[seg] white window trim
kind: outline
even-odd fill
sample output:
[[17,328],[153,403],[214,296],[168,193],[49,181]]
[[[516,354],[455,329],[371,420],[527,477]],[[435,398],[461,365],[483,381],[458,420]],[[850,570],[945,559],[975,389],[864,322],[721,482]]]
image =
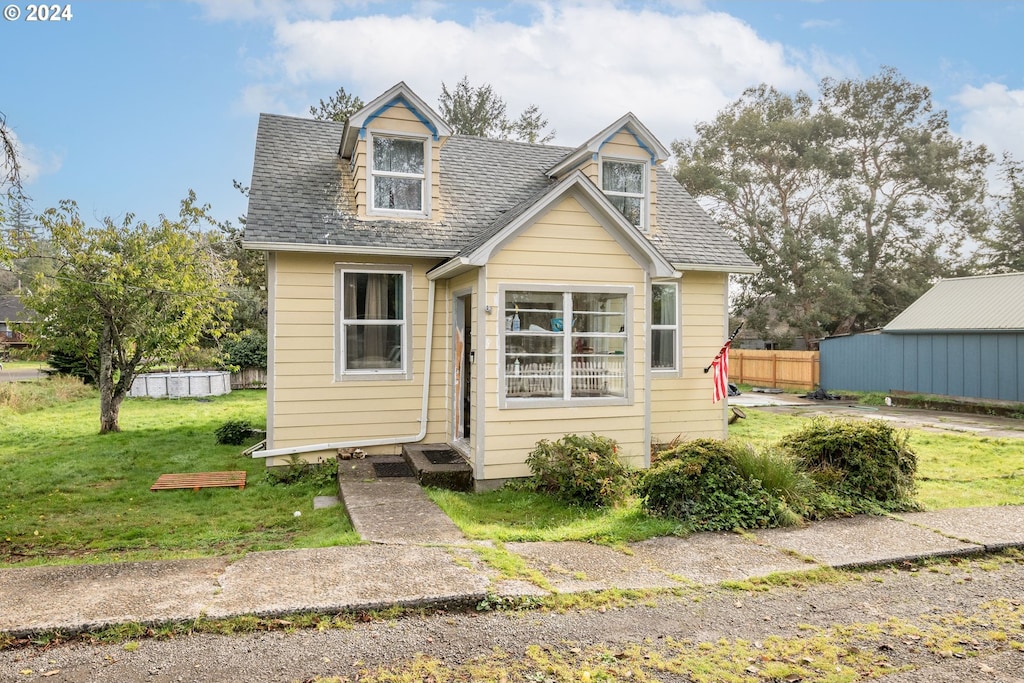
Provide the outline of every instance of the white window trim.
[[[352,263],[335,263],[335,381],[390,380],[412,380],[411,362],[412,348],[412,268],[407,266]],[[402,368],[368,369],[345,369],[346,349],[346,324],[367,324],[367,321],[347,321],[344,317],[344,277],[346,273],[380,273],[399,274],[403,276],[403,318],[401,322]],[[389,326],[396,324],[388,321]]]
[[[635,227],[645,232],[648,230],[650,210],[650,160],[644,159],[598,155],[598,186],[606,196],[615,197],[641,198],[641,208],[640,225]],[[603,181],[603,167],[605,161],[621,163],[636,164],[642,166],[642,176],[641,185],[645,190],[641,193],[633,193],[604,190]]]
[[[651,339],[649,358],[650,367],[653,374],[658,377],[671,376],[678,376],[680,372],[682,351],[681,336],[681,290],[680,283],[676,280],[670,281],[653,281],[651,287],[651,321],[649,325],[649,339]],[[675,290],[675,323],[671,325],[653,324],[653,288],[660,286],[672,286]],[[653,363],[653,334],[654,330],[674,330],[673,357],[674,367],[655,367]]]
[[[367,205],[366,210],[368,215],[376,215],[402,217],[429,217],[431,212],[432,180],[432,170],[431,165],[432,149],[431,136],[397,131],[374,130],[367,135],[366,163]],[[381,171],[375,171],[373,165],[373,146],[375,137],[404,139],[422,142],[424,151],[424,175]],[[374,178],[377,174],[383,177],[408,178],[418,179],[422,181],[421,190],[421,204],[422,210],[407,210],[379,208],[375,207],[375,187]]]
[[[614,405],[633,405],[634,390],[633,363],[634,346],[633,339],[633,287],[535,284],[499,284],[498,293],[499,310],[503,312],[499,324],[499,349],[498,374],[499,388],[498,409],[519,409],[549,407],[563,408]],[[552,398],[508,398],[505,391],[507,385],[505,368],[506,344],[506,332],[504,326],[504,310],[507,291],[517,291],[571,294],[576,293],[589,293],[624,294],[626,298],[624,323],[626,335],[624,346],[624,396]],[[563,358],[570,358],[572,350],[572,336],[571,327],[563,332]],[[572,382],[566,382],[565,386],[570,387]],[[563,317],[568,317],[564,310]]]

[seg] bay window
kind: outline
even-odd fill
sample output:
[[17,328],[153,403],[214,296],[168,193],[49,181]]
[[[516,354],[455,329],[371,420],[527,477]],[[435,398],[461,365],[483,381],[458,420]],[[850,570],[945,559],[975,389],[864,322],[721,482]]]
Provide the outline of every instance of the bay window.
[[599,399],[628,400],[629,382],[628,374],[630,350],[628,327],[631,323],[630,296],[627,289],[608,288],[599,290],[574,291],[509,289],[503,292],[504,323],[503,338],[504,370],[504,397],[509,405],[528,400],[562,401]]

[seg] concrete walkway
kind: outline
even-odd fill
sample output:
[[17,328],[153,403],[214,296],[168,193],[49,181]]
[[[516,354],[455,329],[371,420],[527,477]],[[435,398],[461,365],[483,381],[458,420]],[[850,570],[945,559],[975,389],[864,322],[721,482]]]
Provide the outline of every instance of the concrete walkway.
[[[362,488],[361,499],[348,502],[359,530],[378,541],[370,545],[251,553],[233,563],[225,558],[102,565],[32,567],[0,570],[0,630],[20,637],[55,628],[68,633],[130,621],[150,624],[201,617],[218,618],[248,614],[279,615],[304,611],[363,611],[391,606],[473,605],[490,593],[503,596],[542,595],[550,591],[532,583],[502,578],[474,552],[482,543],[465,541],[445,524],[433,527],[444,516],[425,496],[414,504],[403,486],[401,502],[375,506],[372,497],[399,495],[399,487],[386,484],[378,490]],[[842,568],[960,554],[970,554],[1010,547],[1024,547],[1024,505],[908,514],[897,517],[860,517],[816,523],[804,528],[755,531],[752,535],[714,533],[658,538],[632,544],[623,550],[577,542],[510,543],[504,546],[542,574],[553,592],[571,592],[618,588],[653,588],[705,584],[825,566]],[[388,537],[394,507],[405,509],[421,526]],[[374,521],[376,509],[386,513]]]

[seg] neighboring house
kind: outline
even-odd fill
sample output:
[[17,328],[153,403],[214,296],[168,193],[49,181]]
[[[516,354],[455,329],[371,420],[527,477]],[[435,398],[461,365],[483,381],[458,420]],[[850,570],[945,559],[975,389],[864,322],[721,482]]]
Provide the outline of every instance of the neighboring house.
[[614,437],[633,466],[647,465],[652,441],[726,435],[726,403],[713,404],[711,375],[702,373],[727,338],[728,273],[757,271],[740,249],[681,188],[663,164],[670,153],[633,114],[627,114],[575,149],[458,135],[404,83],[399,83],[341,124],[264,114],[260,116],[244,246],[268,252],[269,321],[268,436],[267,464],[284,464],[292,453],[319,460],[346,446],[391,453],[412,442],[447,443],[467,457],[479,485],[530,474],[523,461],[539,439],[593,433]]
[[879,332],[823,339],[820,345],[821,384],[831,390],[896,391],[1024,402],[1024,273],[1006,274],[941,280]]
[[20,296],[14,295],[0,295],[0,346],[19,346],[25,344],[19,328],[29,322],[29,314],[22,304]]

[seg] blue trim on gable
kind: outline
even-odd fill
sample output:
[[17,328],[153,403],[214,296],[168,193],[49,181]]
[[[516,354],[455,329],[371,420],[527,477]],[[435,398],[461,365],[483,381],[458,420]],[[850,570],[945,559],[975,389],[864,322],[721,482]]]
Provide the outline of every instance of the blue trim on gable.
[[402,95],[398,95],[387,103],[368,116],[360,129],[360,138],[365,138],[366,126],[389,109],[399,104],[403,105],[416,116],[416,117],[432,134],[434,141],[440,140],[438,130],[434,123],[420,112]]
[[652,166],[656,163],[656,156],[653,150],[646,144],[641,139],[628,125],[624,125],[619,129],[610,134],[600,145],[599,149],[609,142],[623,130],[627,131],[634,139],[639,147],[649,154]]

